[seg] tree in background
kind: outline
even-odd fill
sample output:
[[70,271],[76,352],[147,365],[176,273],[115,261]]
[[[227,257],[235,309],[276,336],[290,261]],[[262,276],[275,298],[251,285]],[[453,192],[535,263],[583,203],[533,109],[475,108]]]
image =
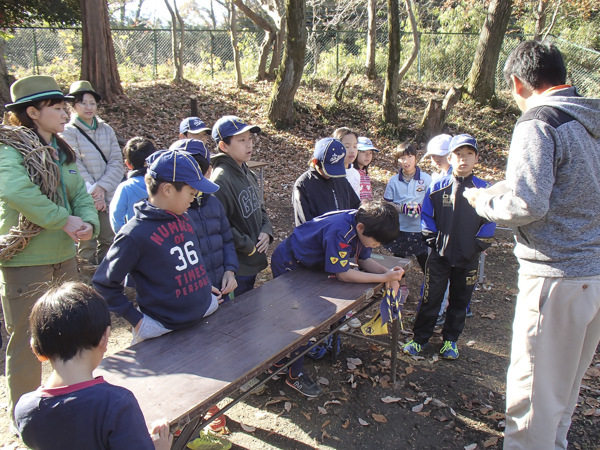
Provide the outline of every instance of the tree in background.
[[119,75],[109,21],[108,5],[106,0],[80,0],[82,32],[82,50],[81,79],[89,81],[98,93],[102,96],[105,103],[110,104],[117,101],[119,96],[124,95]]
[[[18,0],[20,1],[3,2],[0,17],[0,30],[9,30],[17,26],[26,26],[41,22],[45,22],[52,27],[70,26],[78,24],[80,19],[79,0]],[[10,34],[6,31],[0,31],[0,108],[3,112],[5,103],[10,103],[10,86],[14,80],[14,77],[8,73],[5,60],[5,51],[6,39]]]
[[481,30],[477,47],[470,73],[466,82],[466,91],[470,97],[479,102],[483,103],[492,99],[495,94],[495,79],[497,66],[500,52],[510,17],[512,8],[513,0],[492,0],[490,4],[487,16],[483,26]]
[[387,0],[388,10],[388,57],[385,83],[382,102],[382,118],[384,122],[397,126],[399,121],[398,114],[397,98],[398,92],[398,80],[400,60],[400,32],[399,9],[399,0]]
[[293,123],[295,118],[294,103],[294,98],[303,74],[307,41],[306,20],[306,0],[286,0],[285,7],[286,35],[284,53],[273,88],[268,110],[269,120],[274,123],[287,124]]
[[[172,6],[169,0],[164,0],[171,16],[171,31],[172,53],[173,64],[174,70],[173,81],[180,84],[183,80],[183,72],[184,66],[183,62],[185,25],[177,6],[176,0],[172,0]],[[178,29],[179,31],[179,39],[178,36]]]
[[230,8],[231,13],[230,20],[230,31],[231,41],[234,57],[234,63],[236,71],[236,83],[238,87],[243,87],[243,80],[241,71],[239,50],[238,46],[237,35],[237,12],[236,7],[234,1],[231,1]]
[[377,31],[376,12],[376,0],[367,0],[368,16],[367,48],[367,56],[365,66],[365,73],[368,79],[375,79],[377,76],[377,72],[375,63],[376,49],[376,35]]

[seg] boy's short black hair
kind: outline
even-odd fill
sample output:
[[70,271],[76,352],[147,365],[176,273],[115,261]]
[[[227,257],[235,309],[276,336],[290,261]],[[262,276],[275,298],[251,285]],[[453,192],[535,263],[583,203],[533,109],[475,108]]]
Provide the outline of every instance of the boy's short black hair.
[[415,147],[409,142],[405,142],[398,145],[394,153],[394,159],[393,164],[395,168],[399,167],[398,159],[403,156],[413,156],[417,157],[417,152]]
[[134,170],[139,170],[145,167],[146,158],[157,151],[154,143],[149,139],[142,137],[134,137],[127,142],[123,150],[124,156],[127,162],[131,165]]
[[398,210],[393,202],[381,201],[370,201],[362,204],[357,211],[355,219],[357,224],[362,223],[364,227],[363,235],[374,239],[383,245],[388,244],[396,239],[399,233],[399,214]]
[[80,282],[68,282],[58,286],[51,287],[34,305],[29,319],[31,338],[31,346],[37,355],[51,359],[59,358],[65,362],[73,358],[82,350],[97,347],[107,327],[111,326],[111,318],[106,301],[92,288]]
[[503,70],[504,76],[508,86],[511,90],[513,86],[511,75],[517,77],[529,90],[537,89],[546,84],[553,86],[565,84],[567,73],[565,64],[562,55],[556,46],[546,41],[542,42],[532,41],[525,41],[520,44],[509,54]]
[[206,158],[199,154],[193,154],[192,156],[196,162],[197,162],[200,167],[201,171],[203,175],[207,175],[206,174],[210,166],[210,164],[207,160]]
[[150,195],[156,195],[158,192],[161,185],[165,183],[169,183],[173,185],[178,193],[188,184],[184,182],[172,181],[168,181],[157,178],[152,177],[150,174],[146,173],[144,178],[147,189]]

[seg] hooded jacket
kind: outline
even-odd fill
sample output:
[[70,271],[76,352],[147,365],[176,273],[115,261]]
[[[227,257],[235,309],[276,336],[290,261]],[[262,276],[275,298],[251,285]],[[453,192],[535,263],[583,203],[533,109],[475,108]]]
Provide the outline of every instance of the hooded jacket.
[[489,219],[512,226],[516,237],[515,253],[520,263],[520,274],[547,277],[571,277],[592,276],[600,274],[600,99],[583,98],[578,95],[574,87],[567,87],[545,93],[529,102],[528,109],[517,122],[512,137],[506,173],[506,185],[511,190],[503,195],[492,197],[481,195],[477,202],[477,213]]
[[316,169],[311,167],[296,180],[293,190],[292,201],[294,209],[295,221],[295,225],[298,226],[313,219],[329,212],[342,210],[359,209],[361,202],[359,198],[346,177],[332,178],[323,178]]
[[111,227],[117,234],[127,221],[135,216],[134,205],[140,201],[148,197],[144,176],[147,169],[141,170],[130,170],[127,175],[127,180],[119,184],[110,203],[109,212]]
[[[158,208],[143,200],[135,205],[135,217],[125,224],[116,237],[105,258],[98,268],[93,279],[93,285],[107,302],[110,310],[118,316],[122,316],[134,327],[146,314],[157,321],[170,330],[184,329],[197,323],[203,318],[211,303],[211,285],[206,272],[201,254],[200,245],[190,218],[185,214],[180,216]],[[136,309],[124,294],[122,283],[128,273],[133,279],[136,286],[136,300],[140,310]]]
[[238,272],[239,265],[234,245],[232,232],[223,207],[219,200],[212,195],[204,193],[200,199],[194,201],[189,209],[188,213],[192,220],[198,237],[205,266],[211,285],[221,289],[223,276],[226,271]]
[[[93,130],[81,123],[74,115],[61,135],[74,150],[77,155],[77,165],[84,180],[91,185],[96,184],[106,190],[106,200],[109,204],[118,185],[122,180],[125,171],[123,161],[123,156],[114,131],[107,123],[97,117],[97,129]],[[92,143],[77,129],[75,125],[85,132],[100,148],[108,162],[107,164]]]
[[432,183],[427,191],[423,203],[421,215],[421,224],[423,237],[426,244],[439,254],[443,261],[454,267],[465,268],[471,267],[473,263],[478,258],[480,253],[491,245],[495,230],[496,224],[480,216],[463,195],[465,188],[484,188],[490,186],[484,181],[479,179],[472,174],[466,177],[457,177],[453,174]]
[[213,194],[222,204],[231,227],[235,248],[239,263],[238,276],[254,276],[267,267],[268,263],[266,254],[255,251],[259,234],[263,232],[270,236],[270,243],[273,239],[273,231],[260,195],[260,191],[256,174],[250,170],[245,163],[241,166],[230,156],[223,152],[211,157],[212,171],[211,180],[221,188]]

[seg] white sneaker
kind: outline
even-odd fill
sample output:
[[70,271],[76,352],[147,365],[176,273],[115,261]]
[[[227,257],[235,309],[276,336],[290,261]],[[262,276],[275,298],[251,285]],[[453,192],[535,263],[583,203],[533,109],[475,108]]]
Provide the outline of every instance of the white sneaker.
[[349,327],[353,328],[354,329],[360,328],[362,325],[359,319],[355,317],[353,317],[348,323]]
[[348,332],[350,328],[348,325],[349,324],[345,324],[338,330],[344,332]]

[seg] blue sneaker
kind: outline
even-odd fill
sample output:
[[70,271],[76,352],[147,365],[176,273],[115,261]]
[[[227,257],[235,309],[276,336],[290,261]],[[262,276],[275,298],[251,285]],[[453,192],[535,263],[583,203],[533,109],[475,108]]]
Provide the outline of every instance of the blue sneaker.
[[469,317],[473,317],[473,313],[470,307],[471,306],[467,307],[466,313],[466,317],[469,318]]
[[443,347],[441,348],[440,353],[441,354],[443,358],[453,360],[457,359],[459,356],[459,352],[457,347],[457,343],[452,341],[444,341]]
[[[333,352],[333,336],[329,336],[324,342],[326,350],[330,352]],[[340,353],[341,349],[341,339],[338,335],[337,346],[337,350],[338,354]]]
[[413,356],[417,356],[422,350],[424,348],[428,345],[427,343],[422,345],[417,343],[413,340],[411,340],[406,344],[404,345],[403,350],[405,354],[408,354]]
[[321,345],[318,345],[311,350],[305,355],[309,357],[310,358],[316,360],[318,360],[324,357],[327,351],[326,347]]

